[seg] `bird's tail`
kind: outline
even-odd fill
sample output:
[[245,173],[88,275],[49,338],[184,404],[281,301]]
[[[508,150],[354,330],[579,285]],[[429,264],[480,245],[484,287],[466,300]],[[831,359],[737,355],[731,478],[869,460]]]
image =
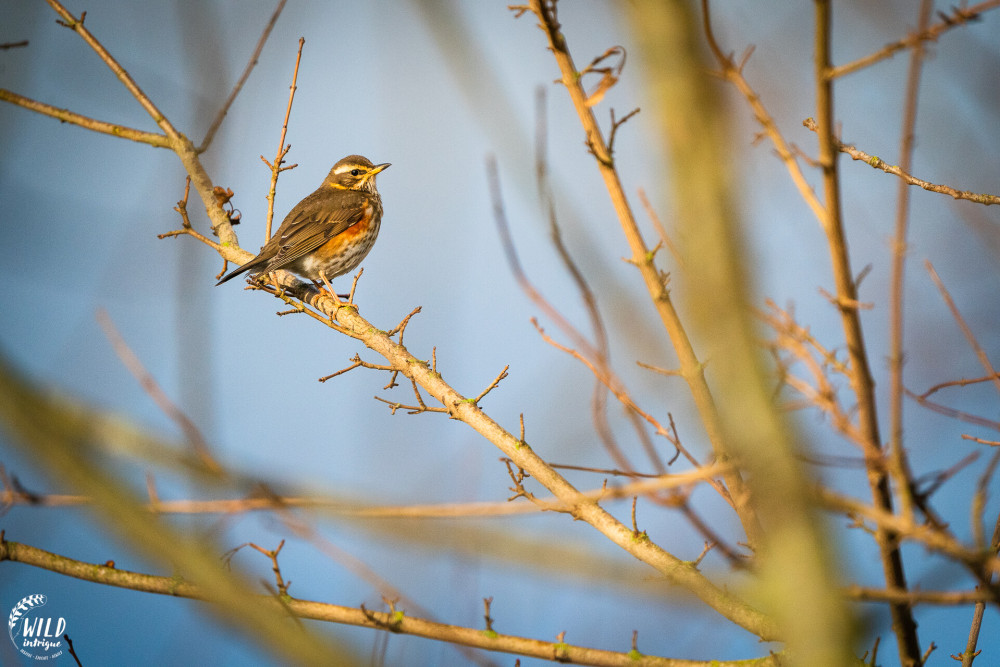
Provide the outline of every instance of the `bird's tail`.
[[260,262],[251,261],[228,273],[217,282],[216,286],[220,285],[243,273],[257,268]]

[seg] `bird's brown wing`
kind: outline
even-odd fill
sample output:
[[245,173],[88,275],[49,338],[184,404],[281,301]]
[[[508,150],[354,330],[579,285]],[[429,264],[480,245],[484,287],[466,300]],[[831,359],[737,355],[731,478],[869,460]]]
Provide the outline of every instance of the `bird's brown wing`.
[[352,191],[321,189],[300,202],[288,215],[267,245],[278,246],[263,271],[271,271],[281,269],[313,251],[334,236],[363,220],[368,203],[366,194]]

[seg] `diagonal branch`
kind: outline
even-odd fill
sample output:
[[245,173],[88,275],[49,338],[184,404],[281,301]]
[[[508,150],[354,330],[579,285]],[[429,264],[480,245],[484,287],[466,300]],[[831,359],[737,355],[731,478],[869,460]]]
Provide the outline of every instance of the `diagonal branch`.
[[900,40],[888,44],[881,49],[873,53],[846,64],[831,68],[829,75],[831,79],[840,77],[860,70],[893,56],[900,51],[909,48],[916,48],[927,41],[936,41],[939,36],[950,29],[961,26],[979,19],[981,13],[1000,6],[1000,0],[986,0],[975,5],[969,6],[953,6],[951,14],[938,13],[941,19],[938,23],[915,32]]
[[[698,358],[664,281],[654,262],[654,253],[650,251],[640,232],[605,140],[581,83],[552,4],[544,0],[530,0],[530,9],[537,17],[561,73],[561,83],[566,87],[586,135],[586,142],[593,155],[632,253],[631,261],[638,269],[654,306],[678,356],[682,375],[688,384],[717,459],[723,462],[729,461],[730,455],[725,444],[719,413],[704,373],[704,365]],[[761,543],[761,526],[751,503],[746,502],[749,492],[739,471],[734,469],[724,478],[729,490],[736,501],[735,506],[751,548]]]
[[[77,33],[95,52],[112,71],[163,131],[165,136],[164,146],[170,148],[177,154],[201,198],[212,224],[213,232],[219,236],[223,247],[220,251],[224,258],[232,260],[241,258],[247,260],[240,253],[236,236],[225,212],[216,205],[213,183],[198,158],[198,150],[188,138],[176,130],[165,116],[144,93],[128,73],[84,26],[82,19],[78,20],[56,0],[45,0],[62,19],[62,24]],[[103,126],[80,125],[91,129],[103,131]],[[76,115],[77,120],[85,117]],[[117,136],[117,132],[108,132]]]
[[162,130],[167,137],[175,142],[181,140],[181,135],[172,125],[166,117],[140,88],[124,68],[104,47],[90,32],[84,25],[83,15],[80,19],[75,18],[71,13],[56,0],[45,0],[62,18],[61,24],[75,32],[92,48]]
[[198,148],[198,154],[206,151],[226,116],[229,110],[257,63],[264,46],[285,5],[288,0],[279,0],[278,4],[262,33],[254,50],[240,78],[223,104],[209,128],[201,144]]
[[312,308],[307,310],[314,318],[363,343],[370,349],[384,357],[392,368],[409,378],[442,405],[449,416],[465,423],[497,447],[518,467],[526,471],[568,507],[573,517],[589,524],[631,555],[654,568],[670,581],[688,590],[729,620],[764,639],[776,639],[774,624],[768,617],[717,586],[690,564],[676,557],[649,540],[634,540],[631,530],[606,511],[596,499],[582,498],[578,490],[534,452],[532,447],[499,425],[477,405],[456,391],[425,361],[414,356],[403,346],[358,314],[355,309],[334,301],[330,296],[293,278],[285,272],[277,271],[275,275],[281,288],[275,295],[287,300],[300,299]]
[[[928,191],[948,195],[955,199],[966,200],[985,205],[993,205],[1000,204],[1000,196],[991,194],[975,193],[940,184],[936,184],[914,177],[898,165],[891,165],[885,162],[877,156],[871,155],[853,145],[843,143],[835,139],[834,144],[837,150],[850,156],[852,160],[864,162],[874,168],[899,177],[906,184],[920,187]],[[812,118],[804,120],[803,125],[814,132],[818,130],[816,122]]]
[[[409,353],[408,349],[359,315],[356,309],[297,280],[287,273],[279,270],[273,274],[273,287],[262,281],[254,285],[293,305],[301,300],[306,314],[334,329],[360,341],[436,400],[452,418],[465,422],[567,506],[569,515],[590,525],[629,554],[655,569],[670,582],[686,589],[728,620],[767,641],[779,638],[774,620],[706,577],[694,565],[675,556],[648,539],[636,539],[631,530],[602,507],[599,500],[582,497],[576,488],[544,461],[531,446],[502,427],[474,403],[454,390],[430,364]],[[222,242],[218,252],[226,259],[243,263],[253,256],[239,247],[226,213],[216,206],[212,182],[200,161],[196,147],[185,137],[176,131],[100,44],[55,0],[48,0],[69,25],[88,42],[164,129],[203,201]],[[629,220],[627,235],[632,239],[636,260],[654,293],[654,302],[670,327],[683,338],[687,353],[683,367],[689,371],[691,381],[700,387],[708,409],[712,409],[701,365],[694,356],[665,289],[628,210],[616,173],[604,171],[617,203]],[[73,469],[66,468],[60,472],[78,479],[81,492],[98,494],[102,475],[79,464]],[[759,529],[755,518],[747,508],[743,518],[752,540]],[[741,478],[730,469],[726,476],[731,492],[740,493]],[[607,150],[599,133],[592,135],[594,150],[607,156]],[[568,69],[564,76],[574,87],[574,97],[582,92]],[[59,457],[59,445],[51,443],[49,461]],[[3,393],[9,397],[18,395],[18,387],[8,386]],[[16,406],[4,406],[0,400],[0,410],[16,410]],[[564,64],[571,67],[568,53],[563,52]],[[108,490],[104,508],[113,503]],[[25,422],[25,428],[36,428],[37,424]],[[725,456],[725,449],[720,447],[720,459]],[[596,122],[588,112],[595,131]]]
[[986,377],[993,383],[996,389],[1000,392],[1000,373],[997,372],[985,351],[962,316],[947,289],[929,260],[925,260],[925,267],[942,296],[952,315],[983,368],[987,373]]
[[87,129],[161,148],[172,148],[173,144],[167,136],[140,130],[87,117],[77,113],[28,98],[5,89],[0,89],[0,99],[35,112],[52,117],[62,122],[74,124]]
[[222,473],[222,467],[212,454],[211,449],[200,430],[192,421],[167,395],[152,375],[144,366],[134,351],[130,348],[122,335],[118,330],[107,311],[100,308],[97,312],[97,320],[117,355],[123,364],[162,411],[181,428],[193,451],[207,469],[215,473]]

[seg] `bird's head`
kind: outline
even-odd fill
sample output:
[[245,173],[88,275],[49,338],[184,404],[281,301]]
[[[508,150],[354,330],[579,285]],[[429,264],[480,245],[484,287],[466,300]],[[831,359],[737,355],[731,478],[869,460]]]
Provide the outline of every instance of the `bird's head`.
[[358,155],[350,155],[337,162],[329,173],[325,182],[329,186],[337,189],[375,191],[375,178],[377,174],[389,167],[391,163],[386,163],[375,165],[365,157]]

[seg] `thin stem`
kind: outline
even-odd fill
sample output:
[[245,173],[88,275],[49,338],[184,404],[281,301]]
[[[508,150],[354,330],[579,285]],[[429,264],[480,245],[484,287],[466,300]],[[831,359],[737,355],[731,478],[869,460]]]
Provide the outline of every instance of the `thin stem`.
[[26,97],[5,89],[0,89],[0,100],[5,101],[38,113],[91,130],[161,148],[172,148],[172,142],[167,136],[135,129],[94,119],[68,110],[52,106]]
[[[839,307],[851,366],[850,381],[857,400],[859,426],[864,439],[868,478],[875,507],[892,513],[892,495],[882,461],[883,457],[872,377],[859,314],[854,304],[858,303],[856,287],[850,263],[840,201],[840,187],[833,113],[833,82],[831,78],[832,14],[831,0],[815,0],[815,71],[817,91],[816,108],[819,144],[819,163],[822,171],[824,198],[823,226],[828,239]],[[908,603],[890,603],[893,628],[898,644],[901,663],[907,667],[921,665],[921,653],[912,611]],[[903,590],[907,587],[897,534],[879,525],[876,534],[887,588]]]
[[[877,156],[869,154],[853,145],[844,143],[839,140],[835,142],[838,150],[850,156],[852,160],[866,163],[871,167],[899,177],[905,183],[912,186],[916,186],[928,191],[947,195],[957,200],[965,200],[984,205],[1000,205],[1000,196],[986,193],[978,193],[966,190],[960,190],[948,185],[932,183],[914,176],[896,165],[889,164]],[[817,126],[815,120],[808,117],[803,123],[806,128],[817,132]]]
[[122,363],[166,416],[172,420],[180,427],[196,455],[208,470],[221,474],[223,469],[213,455],[207,442],[200,430],[194,423],[167,395],[152,375],[144,366],[134,351],[130,348],[122,335],[118,330],[107,311],[102,308],[97,311],[98,322]]
[[[913,511],[913,497],[911,491],[909,467],[903,447],[903,403],[905,395],[903,381],[904,347],[904,322],[903,315],[905,270],[910,201],[910,190],[905,182],[900,181],[897,193],[897,210],[892,255],[889,302],[889,327],[890,345],[889,364],[890,386],[890,471],[894,478],[902,515],[909,516]],[[909,172],[912,159],[919,87],[924,51],[924,41],[919,41],[912,50],[906,85],[900,154],[900,169]],[[918,23],[918,31],[923,33],[929,23],[933,2],[929,0],[921,0]]]
[[869,55],[846,64],[831,68],[829,75],[831,79],[836,78],[858,71],[890,57],[902,50],[908,48],[922,48],[925,41],[936,41],[939,36],[950,29],[961,26],[978,19],[980,13],[1000,6],[1000,0],[986,0],[975,5],[965,7],[959,6],[953,7],[950,15],[940,12],[941,21],[932,26],[921,29],[903,39],[896,41]]
[[264,46],[285,5],[288,0],[279,0],[278,4],[262,33],[254,50],[240,78],[234,86],[229,96],[223,104],[209,128],[201,144],[198,148],[198,153],[203,153],[207,149],[237,96],[246,82],[257,63]]
[[305,39],[300,37],[297,54],[289,96],[281,132],[277,154],[271,166],[271,177],[269,191],[267,197],[268,207],[266,217],[265,242],[270,239],[274,212],[274,201],[279,173],[283,170],[281,166],[290,147],[285,147],[285,141],[291,109],[297,88],[296,83]]
[[1000,392],[1000,373],[997,372],[985,351],[962,316],[949,292],[929,260],[925,260],[925,267],[942,296],[953,317],[986,373],[988,378],[992,381],[996,389]]
[[[985,610],[985,601],[977,601],[974,608],[974,612],[972,621],[970,625],[970,630],[965,651],[961,654],[962,667],[971,667],[975,658],[981,653],[976,650]],[[990,552],[990,556],[996,556],[1000,545],[1000,516],[998,516],[994,529],[991,541]],[[997,575],[994,573],[989,575],[989,580],[994,581]]]

